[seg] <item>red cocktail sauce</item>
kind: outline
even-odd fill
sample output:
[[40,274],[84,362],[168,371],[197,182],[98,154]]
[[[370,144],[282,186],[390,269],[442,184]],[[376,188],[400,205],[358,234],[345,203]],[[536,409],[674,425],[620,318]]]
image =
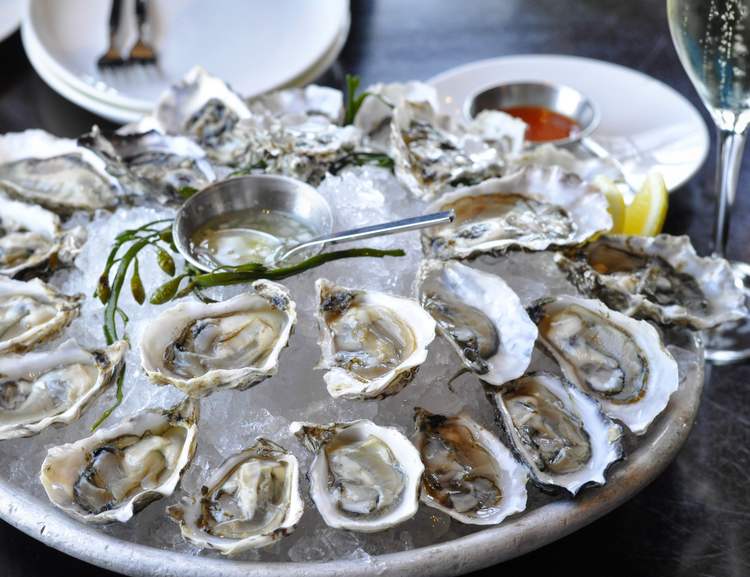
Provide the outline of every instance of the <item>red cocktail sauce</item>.
[[528,126],[525,137],[527,141],[536,142],[554,141],[567,138],[573,135],[578,131],[579,125],[575,120],[546,108],[537,106],[517,106],[502,109],[507,113],[524,121]]

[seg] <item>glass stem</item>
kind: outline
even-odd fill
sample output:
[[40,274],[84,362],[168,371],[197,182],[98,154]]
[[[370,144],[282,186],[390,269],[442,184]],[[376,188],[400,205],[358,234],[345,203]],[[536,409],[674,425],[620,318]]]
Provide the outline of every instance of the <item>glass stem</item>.
[[718,158],[716,172],[716,191],[717,199],[714,234],[714,254],[721,257],[725,257],[728,238],[731,214],[735,199],[742,157],[746,142],[747,128],[746,124],[734,123],[731,128],[718,128]]

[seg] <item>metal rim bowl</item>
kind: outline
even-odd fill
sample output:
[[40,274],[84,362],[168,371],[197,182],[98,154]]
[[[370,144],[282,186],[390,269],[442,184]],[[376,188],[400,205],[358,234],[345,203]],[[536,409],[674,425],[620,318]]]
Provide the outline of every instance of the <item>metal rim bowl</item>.
[[540,106],[571,118],[578,123],[579,129],[572,135],[562,139],[526,143],[530,146],[537,146],[543,144],[562,146],[573,144],[589,136],[598,126],[600,119],[600,112],[594,102],[579,91],[569,86],[543,82],[525,81],[493,85],[483,89],[468,98],[464,105],[464,114],[470,121],[483,110],[502,110],[516,106]]
[[[203,224],[212,218],[231,212],[250,209],[261,211],[277,211],[292,215],[306,223],[316,236],[332,233],[333,218],[330,206],[324,197],[311,186],[301,181],[288,177],[276,175],[246,175],[227,179],[212,184],[190,197],[177,212],[173,226],[173,236],[176,247],[189,263],[200,270],[209,272],[215,268],[193,255],[191,239],[196,230]],[[313,250],[322,251],[322,246]]]

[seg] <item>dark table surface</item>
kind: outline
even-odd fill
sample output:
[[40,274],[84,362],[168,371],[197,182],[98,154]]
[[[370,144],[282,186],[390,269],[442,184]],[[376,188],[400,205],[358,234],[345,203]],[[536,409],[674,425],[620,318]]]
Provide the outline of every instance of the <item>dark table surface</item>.
[[[512,574],[573,573],[579,576],[710,576],[743,577],[750,572],[750,365],[707,369],[707,383],[697,421],[683,450],[662,476],[631,501],[591,525],[551,545],[487,571]],[[694,102],[709,121],[676,57],[668,32],[664,0],[419,0],[352,0],[352,30],[337,67],[324,80],[335,84],[343,70],[361,75],[363,83],[429,78],[434,74],[469,61],[505,55],[529,53],[573,54],[615,62],[641,71],[667,83]],[[74,136],[87,130],[94,123],[109,127],[108,123],[74,106],[49,89],[34,72],[24,54],[18,33],[0,45],[0,133],[38,127],[60,135]],[[0,577],[113,575],[52,550],[0,521]],[[688,185],[672,195],[666,232],[690,235],[700,253],[710,251],[713,157]],[[729,250],[731,257],[750,261],[750,195],[743,192],[750,184],[750,163],[745,163]]]

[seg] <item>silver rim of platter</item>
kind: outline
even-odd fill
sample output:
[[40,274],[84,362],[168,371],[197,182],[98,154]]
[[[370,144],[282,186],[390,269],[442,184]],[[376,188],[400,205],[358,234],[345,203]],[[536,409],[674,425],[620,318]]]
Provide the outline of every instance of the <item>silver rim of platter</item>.
[[[431,546],[371,557],[367,561],[347,560],[311,563],[235,561],[184,554],[133,543],[111,536],[71,519],[51,505],[31,496],[4,480],[0,480],[0,517],[34,538],[75,557],[103,568],[134,576],[159,575],[165,577],[276,577],[348,577],[392,575],[411,577],[426,575],[459,575],[524,554],[571,533],[595,520],[624,503],[658,476],[674,458],[689,434],[699,406],[704,376],[704,366],[700,362],[695,369],[688,371],[678,391],[672,396],[668,409],[653,423],[648,432],[628,454],[627,460],[615,465],[604,487],[586,490],[577,498],[554,501],[514,517],[495,527]],[[694,349],[702,358],[702,345],[698,337],[692,337]]]

